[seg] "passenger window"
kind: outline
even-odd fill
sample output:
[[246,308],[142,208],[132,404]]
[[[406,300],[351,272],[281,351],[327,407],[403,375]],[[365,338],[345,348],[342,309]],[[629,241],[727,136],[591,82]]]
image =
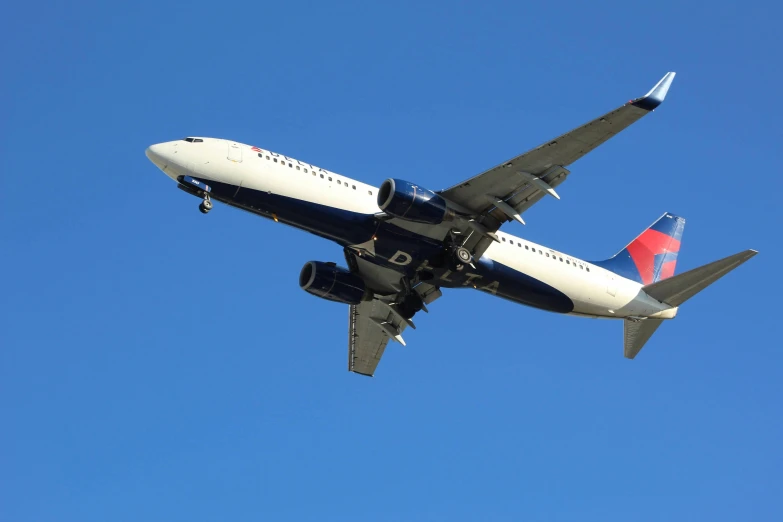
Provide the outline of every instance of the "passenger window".
[[368,194],[371,195],[372,195],[372,191],[368,191]]
[[263,154],[259,153],[258,152],[258,157],[263,159]]
[[277,158],[273,158],[273,161],[276,162],[277,162]]
[[296,170],[301,170],[299,166],[296,166]]
[[[308,169],[305,168],[304,171],[306,174],[308,171]],[[313,174],[314,175],[315,175],[314,171]]]
[[570,265],[570,261],[568,260],[564,261],[566,262],[566,264]]
[[549,253],[546,253],[546,256],[547,258],[550,257]]
[[355,191],[356,190],[356,186],[354,185],[352,185],[352,187]]
[[320,178],[323,179],[324,177],[324,175],[322,174],[320,174]]
[[328,177],[328,179],[331,183],[332,180],[332,177]]
[[563,258],[561,257],[559,258],[560,262],[563,262]]
[[503,238],[501,238],[504,243],[506,240],[504,236]]
[[579,265],[579,268],[581,269],[585,268],[581,265]]
[[590,270],[589,267],[586,267],[587,272],[591,271]]
[[529,249],[528,245],[525,245],[525,249],[528,250],[529,250]]
[[543,255],[543,253],[539,248],[538,253],[541,255]]
[[268,160],[271,158],[268,156],[266,156],[265,159]]
[[520,247],[521,249],[522,245],[521,243],[520,243],[518,243],[518,247]]
[[337,180],[337,184],[340,185],[341,185],[341,181],[339,180]]
[[292,164],[290,163],[288,164],[289,168],[292,168]]

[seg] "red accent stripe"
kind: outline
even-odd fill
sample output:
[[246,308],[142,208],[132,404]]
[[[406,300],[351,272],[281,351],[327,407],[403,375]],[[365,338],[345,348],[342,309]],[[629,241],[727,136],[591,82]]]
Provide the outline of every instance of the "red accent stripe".
[[[654,278],[654,272],[655,256],[667,252],[678,253],[680,246],[680,242],[672,237],[655,230],[647,229],[628,246],[627,249],[639,273],[643,283],[647,285],[652,283]],[[675,261],[664,262],[659,279],[670,277],[674,272]]]
[[673,276],[675,271],[676,260],[674,261],[670,261],[663,263],[660,272],[659,276],[659,280],[667,279]]

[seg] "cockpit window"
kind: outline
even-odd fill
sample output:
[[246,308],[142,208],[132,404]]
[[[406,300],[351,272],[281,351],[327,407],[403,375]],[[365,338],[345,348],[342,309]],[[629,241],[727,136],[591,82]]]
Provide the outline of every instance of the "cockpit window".
[[184,141],[189,142],[193,142],[194,140],[195,139],[191,137],[188,137],[184,138]]
[[203,139],[199,138],[187,137],[183,139],[184,141],[194,143],[199,143],[203,142]]

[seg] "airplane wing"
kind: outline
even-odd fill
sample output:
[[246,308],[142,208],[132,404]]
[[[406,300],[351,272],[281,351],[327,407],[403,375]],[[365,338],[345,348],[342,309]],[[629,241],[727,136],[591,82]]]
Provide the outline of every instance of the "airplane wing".
[[[382,299],[377,297],[371,301],[365,301],[357,305],[351,305],[349,309],[348,364],[348,371],[372,377],[390,339],[394,340],[404,346],[405,342],[400,334],[410,325],[414,327],[411,320],[406,320],[400,316],[393,304],[391,299]],[[423,283],[413,289],[421,295],[423,301],[428,304],[442,295],[438,287]]]
[[[441,192],[442,196],[480,217],[476,220],[482,227],[475,227],[484,232],[484,248],[478,248],[481,254],[492,241],[490,233],[496,231],[503,222],[514,219],[523,223],[521,215],[536,202],[548,195],[560,198],[555,189],[570,173],[565,167],[576,161],[656,108],[662,103],[675,76],[675,72],[669,72],[644,96],[631,101],[608,113],[487,171]],[[477,239],[472,246],[476,249]]]

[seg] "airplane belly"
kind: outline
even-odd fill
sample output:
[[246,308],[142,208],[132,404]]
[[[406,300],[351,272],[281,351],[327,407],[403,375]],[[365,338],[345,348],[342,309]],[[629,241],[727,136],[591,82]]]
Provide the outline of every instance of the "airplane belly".
[[564,313],[575,313],[594,316],[611,316],[607,310],[611,308],[609,300],[614,298],[606,294],[603,280],[595,274],[565,263],[559,259],[553,261],[551,257],[542,257],[535,254],[529,256],[526,252],[520,256],[516,249],[505,249],[502,246],[488,249],[487,254],[495,259],[495,263],[500,263],[509,267],[515,272],[520,274],[519,278],[528,278],[536,281],[541,285],[551,289],[549,293],[562,295],[563,304],[567,298],[570,308],[563,306],[558,310]]
[[531,275],[522,272],[485,256],[480,259],[475,263],[476,269],[467,266],[460,272],[443,271],[435,273],[435,278],[429,282],[443,287],[456,288],[471,287],[509,300],[521,304],[549,311],[561,313],[571,313],[574,308],[574,303],[567,295],[553,286]]
[[475,263],[475,268],[466,265],[463,270],[454,272],[442,267],[443,244],[441,240],[428,237],[386,221],[376,219],[374,215],[340,208],[326,204],[274,193],[272,185],[262,188],[255,182],[252,188],[241,179],[241,169],[221,169],[219,178],[207,168],[199,169],[212,188],[211,196],[217,200],[310,232],[362,253],[364,260],[412,277],[418,272],[429,272],[420,279],[444,288],[474,288],[520,304],[558,313],[586,313],[598,315],[605,313],[607,303],[591,301],[594,289],[578,284],[542,263],[528,262],[521,266],[513,259],[508,259],[491,249]]
[[372,238],[377,226],[373,216],[336,208],[265,191],[242,187],[243,188],[228,186],[225,193],[228,198],[227,203],[296,227],[344,245],[364,242]]

